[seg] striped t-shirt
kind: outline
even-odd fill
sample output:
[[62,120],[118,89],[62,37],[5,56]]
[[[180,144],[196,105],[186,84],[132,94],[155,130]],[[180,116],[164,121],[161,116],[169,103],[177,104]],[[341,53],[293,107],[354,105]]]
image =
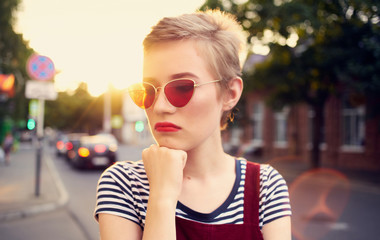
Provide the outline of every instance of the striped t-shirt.
[[[149,186],[143,163],[142,161],[132,162],[128,160],[123,162],[119,162],[106,170],[102,175],[99,181],[97,191],[97,199],[95,213],[96,220],[99,213],[104,213],[113,214],[130,220],[144,228],[149,192]],[[176,216],[194,221],[211,224],[243,224],[244,209],[244,189],[246,165],[246,160],[240,158],[236,160],[236,179],[231,193],[222,205],[212,212],[206,214],[195,211],[178,202],[176,212]],[[260,164],[260,187],[259,220],[260,228],[266,224],[274,220],[282,217],[291,215],[288,190],[285,180],[282,177],[276,170],[269,165]]]

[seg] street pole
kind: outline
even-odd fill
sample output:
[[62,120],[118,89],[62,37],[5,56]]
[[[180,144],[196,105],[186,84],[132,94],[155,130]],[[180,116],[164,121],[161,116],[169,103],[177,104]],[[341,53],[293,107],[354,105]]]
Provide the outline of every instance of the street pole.
[[44,110],[45,100],[43,99],[39,99],[38,102],[38,108],[37,129],[37,140],[36,161],[36,168],[35,189],[35,195],[37,198],[40,194],[40,187],[41,171],[41,167],[43,144],[43,138],[44,132],[43,134],[44,118]]
[[37,139],[36,162],[35,197],[40,195],[41,162],[43,150],[44,124],[44,116],[45,100],[55,100],[57,97],[57,93],[54,88],[54,84],[53,80],[56,74],[56,73],[53,61],[48,57],[33,53],[29,57],[26,63],[26,70],[31,80],[26,82],[25,87],[25,97],[31,99],[38,99],[38,106],[37,127],[36,131]]
[[111,131],[111,100],[110,85],[108,85],[108,89],[107,90],[104,94],[104,107],[103,124],[103,132],[108,133],[112,132]]

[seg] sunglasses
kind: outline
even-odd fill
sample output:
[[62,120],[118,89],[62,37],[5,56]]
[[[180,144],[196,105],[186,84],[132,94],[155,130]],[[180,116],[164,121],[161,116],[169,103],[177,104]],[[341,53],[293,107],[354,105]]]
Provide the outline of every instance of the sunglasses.
[[189,79],[176,79],[166,83],[163,87],[156,87],[152,84],[147,82],[138,83],[134,84],[128,88],[128,92],[130,96],[137,106],[143,109],[146,109],[152,106],[156,98],[158,90],[162,88],[164,91],[166,97],[170,104],[177,108],[184,107],[191,99],[194,93],[195,88],[206,84],[213,83],[221,81],[222,80],[215,80],[199,84],[196,84],[195,80]]

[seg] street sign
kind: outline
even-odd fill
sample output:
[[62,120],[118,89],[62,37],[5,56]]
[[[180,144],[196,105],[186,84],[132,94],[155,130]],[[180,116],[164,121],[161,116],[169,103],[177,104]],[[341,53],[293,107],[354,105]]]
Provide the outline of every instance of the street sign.
[[44,82],[32,80],[30,80],[26,82],[25,94],[26,98],[32,99],[49,100],[53,100],[57,99],[57,95],[58,95],[54,87],[54,83],[50,82]]
[[[39,197],[40,191],[40,178],[41,166],[42,144],[42,139],[44,135],[43,128],[44,130],[44,118],[45,100],[55,100],[57,97],[57,93],[54,88],[54,83],[50,81],[54,78],[55,74],[55,70],[54,65],[51,59],[45,56],[38,55],[33,53],[28,59],[26,67],[27,72],[31,79],[34,79],[26,82],[25,90],[25,94],[26,98],[37,99],[38,101],[37,131],[36,131],[38,139],[37,149],[36,154],[36,178],[35,195]],[[28,126],[28,128],[34,129],[35,125],[33,126],[33,119]]]
[[45,56],[37,55],[38,54],[34,54],[29,57],[29,58],[27,62],[27,67],[26,65],[28,75],[34,80],[42,80],[47,81],[53,79],[55,74],[55,68],[53,63],[51,59]]

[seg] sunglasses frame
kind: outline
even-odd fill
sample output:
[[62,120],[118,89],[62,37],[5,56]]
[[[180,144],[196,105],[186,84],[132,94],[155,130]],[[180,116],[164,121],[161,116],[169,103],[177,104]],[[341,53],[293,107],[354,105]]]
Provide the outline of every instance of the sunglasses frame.
[[[166,83],[162,86],[158,87],[156,87],[152,84],[148,82],[137,83],[140,84],[147,84],[153,87],[153,88],[155,92],[154,99],[151,105],[148,107],[147,108],[139,106],[140,105],[136,104],[137,106],[143,109],[147,109],[151,107],[155,102],[157,98],[159,89],[164,89],[164,94],[166,99],[173,107],[180,108],[185,107],[191,100],[194,94],[194,91],[197,87],[211,83],[214,83],[222,81],[223,80],[213,80],[208,82],[197,84],[194,79],[188,78],[177,78],[179,79],[174,79]],[[165,87],[169,84],[176,81],[180,81],[178,80],[189,80],[193,82],[194,83],[194,87],[192,95],[189,100],[185,105],[181,107],[177,107],[175,106],[171,103],[166,95],[165,91]],[[128,92],[130,91],[128,87]]]

